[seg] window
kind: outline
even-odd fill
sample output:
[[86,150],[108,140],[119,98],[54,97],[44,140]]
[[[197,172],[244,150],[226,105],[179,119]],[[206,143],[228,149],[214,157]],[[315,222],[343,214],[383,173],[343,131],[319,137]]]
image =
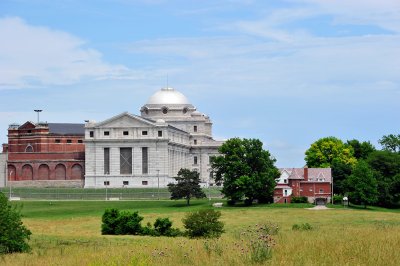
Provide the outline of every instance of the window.
[[194,145],[197,145],[197,140],[195,138],[194,143]]
[[104,148],[104,174],[107,175],[110,173],[110,148]]
[[163,132],[162,131],[158,131],[158,137],[162,137],[163,133],[162,135]]
[[34,152],[33,148],[29,143],[28,146],[27,146],[25,151],[28,152]]
[[146,147],[142,147],[142,174],[148,174],[148,148]]
[[183,110],[183,114],[186,114],[188,112],[188,108],[186,106]]
[[169,113],[168,112],[168,108],[167,107],[163,107],[162,109],[162,113],[165,114]]
[[148,181],[142,181],[142,185],[148,185]]
[[148,135],[148,131],[142,131],[142,134],[143,136]]
[[26,132],[31,133],[32,133],[32,130],[29,130]]
[[132,148],[120,148],[120,174],[132,174]]
[[194,126],[193,130],[195,131],[193,132],[197,132],[197,126]]
[[195,156],[192,158],[194,159],[193,162],[196,166],[198,163],[198,158],[199,157]]
[[90,131],[89,134],[92,139],[94,136],[94,131]]
[[127,131],[123,131],[123,135],[126,136],[130,135],[129,134],[129,132]]
[[83,140],[78,140],[78,143],[83,143]]
[[109,136],[109,133],[111,132],[107,131],[104,131],[104,136]]
[[104,185],[107,186],[111,185],[110,184],[110,182],[108,181],[104,181]]
[[56,143],[61,143],[61,140],[60,139],[56,139],[55,142]]
[[319,192],[322,193],[325,191],[322,189],[320,189]]
[[311,193],[312,189],[312,188],[310,188],[309,190]]
[[123,185],[125,186],[129,185],[129,181],[123,181]]
[[289,191],[285,190],[284,191],[285,196],[287,196],[288,192]]
[[284,179],[284,183],[287,183],[287,179]]
[[67,139],[67,143],[69,143],[69,144],[73,142],[71,141],[73,140]]

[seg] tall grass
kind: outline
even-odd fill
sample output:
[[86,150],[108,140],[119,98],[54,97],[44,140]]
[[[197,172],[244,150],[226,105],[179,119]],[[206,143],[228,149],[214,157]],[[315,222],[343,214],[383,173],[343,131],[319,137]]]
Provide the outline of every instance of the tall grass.
[[[399,213],[358,210],[341,210],[311,211],[306,209],[257,207],[253,208],[222,208],[222,220],[225,224],[226,233],[218,240],[194,240],[180,237],[176,238],[137,236],[102,236],[100,232],[101,216],[94,212],[73,212],[73,208],[68,210],[68,215],[62,215],[56,211],[53,218],[50,211],[46,213],[46,208],[26,203],[23,210],[24,222],[34,234],[31,240],[32,253],[7,255],[0,258],[0,264],[9,265],[164,265],[246,265],[258,264],[279,265],[396,265],[400,260],[400,218]],[[241,242],[240,234],[244,229],[269,222],[279,225],[279,233],[272,236],[275,244],[271,250],[271,256],[262,261],[254,261],[247,251],[241,252],[237,245]],[[183,228],[181,221],[186,211],[206,207],[206,203],[196,205],[188,209],[167,204],[152,208],[149,202],[140,212],[145,217],[144,224],[158,217],[169,217],[173,222],[175,227]],[[291,227],[295,224],[310,223],[314,230],[294,231]],[[91,205],[101,214],[106,206]],[[35,215],[36,206],[43,215]],[[131,208],[140,207],[139,201]]]

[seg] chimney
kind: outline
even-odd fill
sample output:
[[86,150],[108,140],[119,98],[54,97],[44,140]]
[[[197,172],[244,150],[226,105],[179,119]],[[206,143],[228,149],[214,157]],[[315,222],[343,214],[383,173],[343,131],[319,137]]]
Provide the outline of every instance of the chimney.
[[306,165],[304,168],[304,181],[308,181],[308,168]]

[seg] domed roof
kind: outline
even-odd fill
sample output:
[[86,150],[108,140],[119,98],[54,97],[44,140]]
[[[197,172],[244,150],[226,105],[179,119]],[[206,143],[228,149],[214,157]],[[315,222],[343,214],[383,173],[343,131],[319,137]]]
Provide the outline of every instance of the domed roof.
[[149,105],[190,105],[190,103],[188,99],[181,93],[172,88],[162,88],[162,89],[153,94],[149,99],[146,104]]

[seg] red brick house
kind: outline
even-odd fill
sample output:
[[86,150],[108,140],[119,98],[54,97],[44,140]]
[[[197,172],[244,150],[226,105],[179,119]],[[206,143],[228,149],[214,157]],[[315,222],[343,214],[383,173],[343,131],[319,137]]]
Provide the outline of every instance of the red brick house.
[[274,203],[290,203],[293,196],[298,197],[303,196],[307,197],[310,203],[323,204],[330,202],[331,198],[332,179],[331,168],[280,168],[281,175],[274,190]]
[[84,178],[84,171],[85,149],[83,141],[84,139],[84,124],[48,123],[39,123],[27,122],[21,126],[14,124],[10,125],[8,131],[8,144],[3,144],[3,153],[6,153],[7,163],[7,179],[11,186],[83,186]]

